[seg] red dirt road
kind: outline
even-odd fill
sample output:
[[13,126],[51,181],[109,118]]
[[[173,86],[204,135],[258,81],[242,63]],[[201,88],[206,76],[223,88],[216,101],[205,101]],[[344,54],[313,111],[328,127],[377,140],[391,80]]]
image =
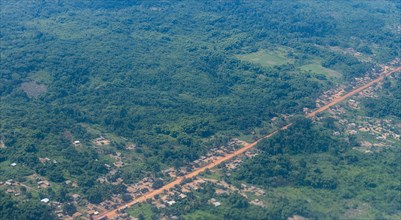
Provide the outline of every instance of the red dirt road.
[[317,113],[322,112],[344,100],[364,90],[381,81],[386,77],[390,76],[393,73],[401,70],[401,67],[399,67],[389,72],[384,74],[376,79],[356,89],[346,94],[345,95],[332,100],[333,101],[327,104],[328,105],[323,106],[315,111],[308,114],[307,117],[314,117]]
[[[164,190],[168,190],[181,183],[182,180],[194,177],[205,171],[206,169],[210,169],[241,154],[257,145],[260,141],[271,137],[282,130],[285,130],[293,124],[289,124],[273,132],[268,135],[261,138],[256,141],[245,146],[230,154],[228,154],[224,157],[213,162],[203,167],[197,169],[190,173],[171,182],[156,190],[153,190],[140,197],[137,198],[130,202],[115,209],[102,214],[94,218],[97,219],[111,219],[118,215],[117,211],[133,206],[135,204],[140,203],[145,201],[149,198],[152,198],[157,195],[162,194]],[[324,106],[306,115],[307,118],[315,117],[317,113],[322,112],[352,96],[368,88],[378,82],[382,81],[385,77],[389,76],[393,73],[401,70],[401,66],[387,73],[383,73],[383,75],[372,81],[342,96],[335,99],[331,102]]]
[[217,165],[229,160],[236,156],[237,156],[252,148],[259,143],[263,139],[269,138],[280,131],[286,129],[293,124],[290,124],[285,126],[254,142],[245,146],[234,152],[230,154],[228,154],[224,157],[213,162],[205,166],[195,170],[192,172],[171,182],[159,189],[151,191],[144,195],[126,204],[121,206],[114,210],[104,213],[96,219],[100,219],[106,217],[111,220],[114,216],[118,215],[117,211],[133,205],[139,203],[146,201],[148,198],[152,198],[158,194],[162,194],[164,190],[168,190],[181,183],[182,180],[194,177],[205,171],[214,167]]

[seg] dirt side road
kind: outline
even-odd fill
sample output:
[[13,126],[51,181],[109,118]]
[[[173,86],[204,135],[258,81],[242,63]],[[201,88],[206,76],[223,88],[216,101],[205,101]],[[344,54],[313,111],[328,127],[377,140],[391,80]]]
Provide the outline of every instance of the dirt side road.
[[[241,154],[257,145],[260,141],[269,138],[282,130],[285,130],[293,124],[289,124],[273,132],[268,135],[263,137],[256,141],[247,145],[236,151],[231,154],[228,154],[224,157],[196,170],[165,185],[159,189],[153,190],[142,196],[137,198],[132,201],[113,210],[106,212],[94,218],[97,219],[111,219],[118,215],[117,211],[125,208],[133,206],[134,204],[143,202],[147,199],[163,193],[164,190],[168,190],[181,183],[181,181],[185,179],[194,177],[205,171],[206,169],[210,169]],[[308,114],[307,117],[310,118],[316,116],[317,113],[322,112],[352,96],[370,87],[376,83],[382,81],[385,77],[389,76],[393,73],[401,70],[401,67],[398,68],[386,73],[374,80],[342,96],[335,99],[331,102],[324,106]]]

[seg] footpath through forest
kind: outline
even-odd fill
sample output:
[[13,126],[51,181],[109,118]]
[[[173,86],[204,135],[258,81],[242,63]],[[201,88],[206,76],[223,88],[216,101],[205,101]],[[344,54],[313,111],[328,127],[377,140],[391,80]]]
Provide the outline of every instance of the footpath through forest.
[[[157,195],[162,194],[165,190],[167,191],[179,184],[185,179],[188,179],[196,176],[203,172],[216,166],[237,156],[242,154],[257,145],[261,141],[271,137],[280,131],[285,130],[292,125],[291,123],[259,139],[252,143],[246,145],[230,154],[225,155],[223,158],[216,160],[205,166],[197,169],[165,185],[158,189],[149,192],[142,196],[137,198],[132,201],[117,208],[104,213],[94,219],[112,219],[116,216],[118,216],[118,211],[128,208],[138,203],[144,202],[148,199],[150,199]],[[381,81],[393,73],[401,70],[401,67],[399,67],[387,73],[384,72],[381,76],[370,82],[362,86],[357,88],[350,92],[340,97],[333,99],[331,102],[308,114],[306,117],[311,118],[316,116],[316,114],[324,111],[335,105],[356,94],[364,90]]]

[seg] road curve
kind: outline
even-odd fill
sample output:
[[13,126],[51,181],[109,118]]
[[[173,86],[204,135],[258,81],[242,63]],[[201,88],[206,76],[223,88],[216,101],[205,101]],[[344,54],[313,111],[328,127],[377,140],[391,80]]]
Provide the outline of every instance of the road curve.
[[[293,124],[291,123],[279,129],[237,150],[230,154],[225,155],[225,157],[219,159],[203,167],[199,168],[184,176],[180,177],[158,189],[150,191],[142,196],[137,198],[132,201],[121,206],[113,210],[103,213],[100,215],[95,217],[95,219],[111,219],[118,215],[118,211],[132,206],[135,204],[143,202],[150,198],[152,198],[157,195],[162,194],[164,190],[168,190],[172,188],[181,183],[182,180],[194,177],[205,171],[206,169],[210,169],[243,153],[257,145],[260,141],[271,137],[277,133],[290,127]],[[376,79],[362,86],[357,88],[343,96],[337,98],[332,100],[331,102],[308,114],[306,117],[311,118],[316,116],[316,114],[324,111],[335,105],[356,94],[362,91],[383,80],[384,78],[389,76],[393,73],[401,70],[401,66],[389,72],[384,73]]]

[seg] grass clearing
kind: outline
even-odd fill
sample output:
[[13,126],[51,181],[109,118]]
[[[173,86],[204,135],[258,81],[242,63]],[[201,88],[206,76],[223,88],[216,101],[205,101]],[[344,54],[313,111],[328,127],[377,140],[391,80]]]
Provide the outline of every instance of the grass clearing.
[[220,169],[213,169],[212,171],[211,169],[209,173],[205,172],[204,172],[200,175],[201,177],[209,179],[222,180],[222,178],[223,174],[222,174]]
[[280,49],[269,51],[263,49],[253,53],[240,55],[235,56],[239,59],[243,61],[249,62],[266,67],[282,65],[287,64],[292,64],[295,62],[294,59],[288,57],[288,52],[290,52],[286,49],[280,48]]
[[304,71],[309,71],[316,74],[321,74],[325,75],[329,77],[336,78],[340,78],[341,76],[341,74],[340,73],[330,69],[326,68],[325,68],[318,63],[310,63],[312,64],[307,64],[299,68]]
[[134,217],[138,218],[139,215],[141,215],[146,219],[152,219],[152,205],[145,203],[141,203],[136,205],[135,205],[131,208],[128,211],[129,215]]
[[0,163],[0,181],[5,181],[9,179],[17,179],[21,177],[25,177],[33,174],[33,171],[32,171],[27,167],[24,165],[20,163],[16,163],[18,164],[14,167],[11,166],[11,162],[12,163],[16,162],[14,161],[7,160]]
[[31,82],[23,82],[21,85],[22,90],[29,96],[27,97],[33,98],[31,97],[35,98],[42,94],[46,93],[47,89],[47,86],[44,84],[38,84],[38,83],[34,81],[29,81]]
[[190,220],[216,220],[221,219],[221,215],[220,217],[211,213],[205,211],[199,210],[196,211],[184,216],[186,217],[183,218]]

